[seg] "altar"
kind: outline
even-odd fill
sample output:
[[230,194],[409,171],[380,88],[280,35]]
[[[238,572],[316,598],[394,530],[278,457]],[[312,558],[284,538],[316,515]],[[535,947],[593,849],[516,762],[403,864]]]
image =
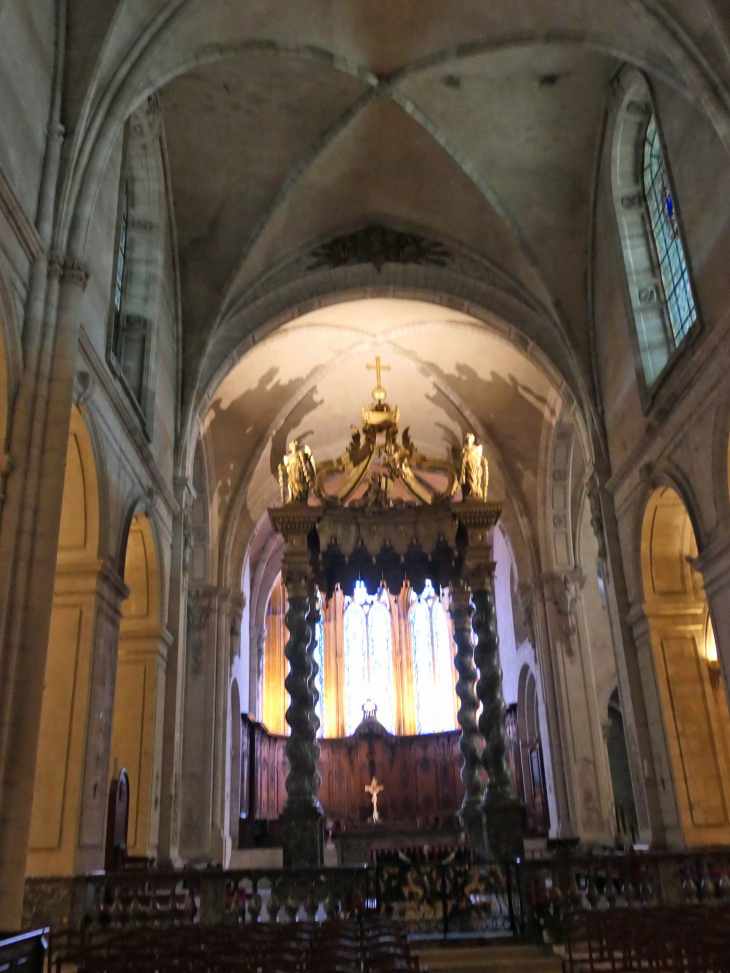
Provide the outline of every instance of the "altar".
[[[319,771],[322,781],[318,796],[324,815],[325,840],[337,849],[339,865],[373,861],[375,852],[429,846],[455,847],[464,843],[464,832],[458,816],[465,792],[460,773],[459,731],[411,736],[391,736],[375,719],[366,719],[351,737],[320,740]],[[285,784],[290,768],[286,754],[287,736],[270,734],[264,726],[246,716],[242,718],[242,768],[240,848],[250,848],[283,841],[279,824],[287,796]],[[373,822],[372,798],[367,789],[375,777],[382,790],[377,794],[378,822]]]

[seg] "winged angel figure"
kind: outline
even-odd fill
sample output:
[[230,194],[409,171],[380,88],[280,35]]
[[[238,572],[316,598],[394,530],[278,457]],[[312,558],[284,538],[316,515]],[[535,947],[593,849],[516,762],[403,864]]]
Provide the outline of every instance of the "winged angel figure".
[[305,445],[300,449],[298,441],[295,440],[289,443],[288,451],[278,469],[281,498],[283,503],[295,502],[307,502],[310,489],[315,485],[316,469],[313,455],[309,446]]

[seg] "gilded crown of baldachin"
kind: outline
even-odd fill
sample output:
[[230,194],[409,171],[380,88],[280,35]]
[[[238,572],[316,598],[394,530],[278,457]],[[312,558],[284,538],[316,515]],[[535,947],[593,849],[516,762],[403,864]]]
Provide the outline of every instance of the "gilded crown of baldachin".
[[[487,501],[488,479],[488,464],[482,448],[471,431],[465,435],[458,466],[452,462],[427,456],[416,449],[407,427],[398,440],[400,408],[388,405],[386,392],[381,383],[381,372],[390,370],[377,356],[374,364],[365,367],[376,371],[376,385],[370,405],[362,407],[362,420],[359,426],[352,426],[351,442],[341,456],[317,465],[310,447],[292,440],[278,468],[282,504],[307,504],[310,493],[325,504],[384,507],[403,505],[408,502],[423,505],[429,505],[450,500],[461,489],[463,502]],[[411,499],[406,501],[393,495],[397,481],[403,485]],[[356,499],[355,495],[369,473],[366,488]],[[335,478],[339,481],[334,489],[328,489],[328,481]],[[446,482],[442,489],[435,485],[434,481]]]

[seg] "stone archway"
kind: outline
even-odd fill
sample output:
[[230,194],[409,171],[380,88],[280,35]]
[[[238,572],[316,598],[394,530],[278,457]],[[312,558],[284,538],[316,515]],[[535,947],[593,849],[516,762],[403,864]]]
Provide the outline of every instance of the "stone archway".
[[27,865],[28,876],[68,875],[103,866],[111,701],[113,697],[117,641],[121,602],[128,592],[112,567],[99,558],[100,504],[97,469],[91,440],[80,410],[74,407],[71,414],[53,603],[47,659]]
[[160,622],[160,600],[157,550],[150,522],[144,513],[135,516],[130,527],[127,544],[124,577],[130,593],[122,608],[114,708],[110,769],[110,778],[115,779],[123,768],[128,771],[130,790],[130,801],[127,851],[130,856],[156,858],[158,844],[162,743],[167,655],[171,638]]
[[724,844],[730,841],[730,721],[712,637],[708,637],[708,607],[701,577],[691,563],[697,556],[697,545],[689,514],[678,494],[671,487],[659,487],[650,496],[643,520],[641,543],[641,565],[644,594],[644,612],[648,621],[663,725],[679,824],[672,840],[688,846]]

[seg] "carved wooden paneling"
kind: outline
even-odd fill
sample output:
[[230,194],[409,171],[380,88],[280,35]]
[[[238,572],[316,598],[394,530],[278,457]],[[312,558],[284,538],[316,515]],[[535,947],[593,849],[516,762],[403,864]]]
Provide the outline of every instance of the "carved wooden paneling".
[[[463,796],[463,787],[460,777],[459,731],[419,736],[383,736],[375,735],[321,740],[320,774],[322,778],[319,798],[328,817],[344,824],[365,823],[371,815],[371,801],[364,788],[375,775],[384,788],[379,798],[379,808],[382,822],[412,827],[439,819],[452,819],[459,809]],[[280,816],[286,797],[285,783],[289,765],[285,755],[286,737],[272,735],[260,724],[254,722],[252,735],[255,758],[250,785],[254,790],[253,808],[257,819],[274,819]],[[242,781],[247,779],[247,766],[242,766]]]

